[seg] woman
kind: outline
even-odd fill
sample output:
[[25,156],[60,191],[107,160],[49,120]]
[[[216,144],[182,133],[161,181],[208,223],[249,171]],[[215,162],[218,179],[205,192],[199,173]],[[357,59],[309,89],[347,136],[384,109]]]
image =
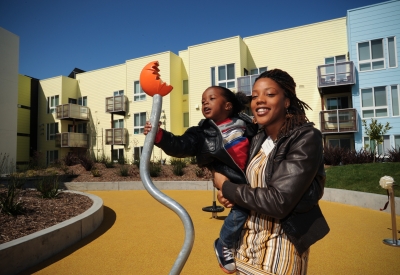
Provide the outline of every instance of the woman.
[[322,197],[325,179],[322,138],[320,131],[313,127],[313,123],[309,123],[304,110],[309,109],[308,105],[297,98],[295,89],[296,85],[292,77],[287,72],[277,69],[263,72],[256,80],[253,87],[251,105],[253,115],[260,128],[258,133],[252,140],[246,172],[246,176],[250,185],[234,184],[221,174],[214,173],[214,186],[219,189],[218,200],[226,207],[231,207],[236,204],[250,210],[250,214],[243,229],[237,248],[235,257],[237,266],[237,274],[288,274],[292,275],[306,274],[310,246],[323,237],[330,231],[318,205],[318,200]]

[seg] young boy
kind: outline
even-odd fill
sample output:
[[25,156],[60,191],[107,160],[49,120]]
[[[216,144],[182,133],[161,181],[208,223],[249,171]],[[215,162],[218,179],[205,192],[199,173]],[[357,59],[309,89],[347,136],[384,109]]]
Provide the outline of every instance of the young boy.
[[[181,136],[176,136],[171,133],[159,128],[155,138],[155,145],[160,148],[167,154],[174,157],[181,158],[192,156],[196,156],[198,165],[219,172],[229,178],[231,182],[244,183],[248,183],[244,171],[247,163],[250,139],[257,131],[257,125],[253,124],[250,117],[242,113],[247,101],[246,95],[240,92],[235,94],[226,88],[218,86],[212,86],[205,90],[202,96],[202,112],[205,118],[199,122],[198,126],[191,127]],[[240,235],[243,226],[248,216],[248,210],[235,205],[231,210],[224,223],[220,232],[220,237],[214,243],[214,248],[219,264],[223,271],[229,274],[234,273],[236,269],[233,253],[233,249]],[[147,121],[144,131],[145,136],[151,129],[151,125]]]

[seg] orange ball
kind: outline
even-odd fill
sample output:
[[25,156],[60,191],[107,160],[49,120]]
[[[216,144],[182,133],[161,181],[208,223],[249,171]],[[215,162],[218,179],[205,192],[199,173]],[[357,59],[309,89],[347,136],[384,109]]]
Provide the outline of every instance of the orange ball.
[[173,87],[171,85],[167,85],[166,83],[161,80],[158,67],[159,65],[158,61],[155,61],[148,63],[142,70],[140,74],[140,84],[144,92],[148,95],[153,97],[156,94],[160,94],[158,95],[164,96],[168,94],[172,91]]

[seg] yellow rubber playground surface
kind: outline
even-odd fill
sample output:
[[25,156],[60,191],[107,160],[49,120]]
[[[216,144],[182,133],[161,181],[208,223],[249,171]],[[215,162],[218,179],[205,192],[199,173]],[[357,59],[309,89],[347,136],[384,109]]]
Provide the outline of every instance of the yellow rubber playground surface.
[[[144,190],[131,190],[127,191],[92,191],[88,192],[102,198],[104,202],[104,220],[100,227],[86,238],[38,265],[20,274],[85,274],[140,274],[169,274],[183,243],[184,235],[183,225],[177,215],[154,199]],[[322,201],[321,206],[332,231],[321,241],[311,247],[308,274],[315,275],[361,274],[388,275],[400,274],[400,247],[393,247],[383,244],[382,239],[392,239],[390,214],[358,207],[330,202]],[[220,219],[211,219],[211,213],[203,212],[202,207],[212,205],[212,191],[198,190],[192,191],[181,190],[177,191],[162,191],[167,195],[174,199],[186,209],[192,218],[195,230],[194,246],[181,274],[193,275],[198,274],[225,274],[219,268],[213,250],[213,241],[218,237],[219,231],[228,210],[218,214]],[[397,228],[400,228],[400,217],[397,215]]]

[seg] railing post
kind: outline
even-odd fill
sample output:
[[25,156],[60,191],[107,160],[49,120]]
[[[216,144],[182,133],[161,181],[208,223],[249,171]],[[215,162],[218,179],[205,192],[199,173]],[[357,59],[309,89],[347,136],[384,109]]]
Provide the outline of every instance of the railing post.
[[387,245],[396,247],[400,247],[400,240],[397,239],[397,233],[396,218],[395,207],[394,190],[393,185],[394,181],[392,177],[388,176],[385,176],[380,179],[380,184],[383,188],[388,190],[389,196],[389,202],[391,206],[391,212],[392,232],[392,239],[385,239],[384,238],[383,243]]

